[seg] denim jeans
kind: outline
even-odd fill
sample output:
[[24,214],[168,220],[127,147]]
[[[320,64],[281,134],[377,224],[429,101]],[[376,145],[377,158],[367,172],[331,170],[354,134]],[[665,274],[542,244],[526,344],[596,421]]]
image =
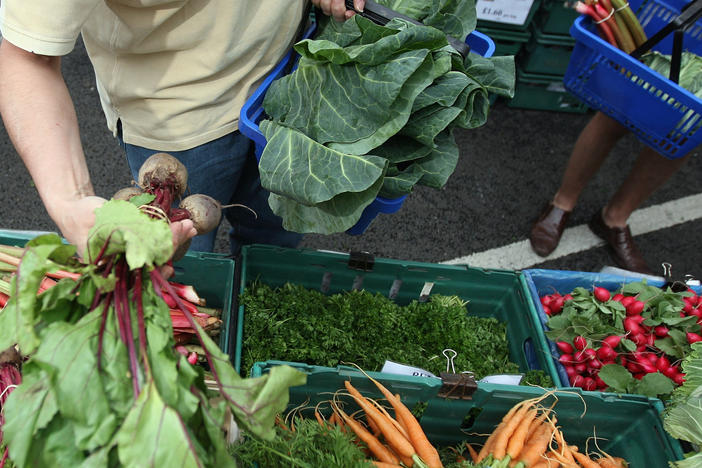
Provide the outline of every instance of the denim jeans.
[[[257,243],[277,245],[287,247],[296,247],[302,239],[302,234],[286,231],[282,226],[282,219],[274,214],[268,204],[269,192],[261,187],[257,162],[252,150],[253,146],[247,138],[237,131],[200,146],[184,151],[173,151],[167,152],[179,159],[185,166],[188,172],[188,187],[185,195],[199,193],[209,195],[224,205],[235,203],[245,205],[255,211],[256,217],[248,209],[237,207],[224,209],[224,215],[232,226],[229,234],[231,255],[237,255],[242,245]],[[138,170],[147,158],[158,151],[124,143],[120,137],[121,145],[125,151],[134,180],[138,180]],[[191,251],[213,251],[217,229],[209,233],[194,237],[190,247]]]

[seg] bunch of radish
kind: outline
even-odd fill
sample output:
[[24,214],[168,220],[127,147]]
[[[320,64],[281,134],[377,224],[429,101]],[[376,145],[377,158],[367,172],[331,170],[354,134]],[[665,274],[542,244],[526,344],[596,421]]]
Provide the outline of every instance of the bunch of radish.
[[[618,364],[625,367],[638,380],[651,373],[661,373],[677,385],[681,385],[685,379],[685,374],[681,372],[679,359],[671,357],[656,346],[656,340],[668,337],[671,330],[664,324],[650,326],[645,323],[650,314],[644,314],[648,305],[634,296],[618,293],[614,295],[604,287],[593,287],[592,294],[594,300],[604,306],[611,301],[619,302],[625,311],[623,322],[624,332],[596,339],[586,336],[578,335],[571,341],[556,341],[556,345],[561,354],[557,359],[563,366],[572,386],[590,390],[604,390],[609,387],[598,375],[603,366],[610,364]],[[570,294],[553,293],[541,296],[540,300],[546,314],[551,317],[558,315],[572,298]],[[683,298],[684,305],[680,312],[680,317],[695,316],[697,324],[702,325],[702,297],[690,289]],[[689,344],[702,340],[701,334],[688,331],[685,335]]]

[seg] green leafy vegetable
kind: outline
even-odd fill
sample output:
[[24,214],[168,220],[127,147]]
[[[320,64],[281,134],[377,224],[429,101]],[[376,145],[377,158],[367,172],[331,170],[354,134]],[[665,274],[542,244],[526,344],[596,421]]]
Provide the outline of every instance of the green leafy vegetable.
[[447,44],[445,32],[462,39],[476,27],[475,0],[444,0],[437,2],[409,1],[381,2],[409,16],[425,21],[426,27],[395,19],[382,27],[358,15],[343,23],[319,17],[320,31],[316,38],[301,41],[294,47],[301,57],[294,72],[275,81],[268,90],[263,105],[269,119],[259,125],[268,142],[259,161],[262,185],[272,192],[269,202],[274,212],[283,218],[285,229],[300,232],[332,233],[345,231],[356,223],[364,209],[378,196],[396,198],[410,193],[416,184],[437,188],[443,187],[456,167],[459,154],[452,131],[457,127],[474,128],[486,123],[489,108],[488,93],[513,96],[515,75],[513,57],[484,58],[472,53],[465,60]]
[[[275,359],[331,367],[335,367],[344,362],[352,362],[369,371],[380,370],[386,360],[420,367],[437,375],[446,370],[447,362],[442,353],[447,347],[460,352],[454,361],[456,371],[470,370],[479,378],[487,375],[519,372],[518,366],[510,361],[505,324],[495,319],[471,316],[466,309],[466,304],[457,297],[435,295],[427,302],[421,303],[416,300],[402,307],[381,294],[373,294],[367,291],[352,291],[327,296],[318,291],[309,290],[300,285],[287,284],[279,288],[273,288],[260,282],[254,282],[247,287],[241,299],[245,309],[242,351],[242,368],[248,371],[255,362]],[[540,371],[531,373],[528,380],[547,387],[554,385],[548,376]]]
[[[72,466],[95,467],[132,466],[236,466],[227,449],[225,429],[233,416],[241,428],[264,439],[274,436],[274,416],[287,406],[289,386],[304,384],[305,375],[287,366],[277,367],[261,378],[243,380],[234,370],[227,357],[187,313],[207,357],[208,379],[214,382],[215,392],[206,385],[204,368],[190,365],[185,357],[176,352],[169,309],[160,296],[161,289],[169,287],[157,268],[169,259],[173,249],[170,229],[164,221],[152,219],[128,201],[109,201],[98,210],[86,253],[91,262],[83,266],[72,257],[74,249],[63,244],[58,236],[42,236],[30,242],[12,286],[12,299],[0,313],[1,343],[17,344],[27,359],[22,368],[23,380],[2,407],[4,414],[3,437],[15,466]],[[67,269],[81,274],[80,280],[62,279],[55,287],[36,296],[45,271]]]

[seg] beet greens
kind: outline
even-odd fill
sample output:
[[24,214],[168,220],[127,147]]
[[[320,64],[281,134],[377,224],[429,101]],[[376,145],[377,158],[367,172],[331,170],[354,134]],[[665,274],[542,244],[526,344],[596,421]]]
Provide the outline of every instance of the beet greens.
[[[127,201],[110,201],[96,211],[96,223],[89,240],[85,264],[75,260],[75,247],[63,244],[57,235],[44,235],[30,241],[12,285],[12,297],[0,314],[0,350],[16,345],[27,359],[22,368],[23,383],[13,391],[3,408],[5,422],[2,428],[11,459],[16,466],[74,466],[97,467],[130,466],[236,466],[227,449],[227,433],[232,415],[241,428],[266,439],[274,436],[274,415],[286,408],[289,386],[304,384],[305,376],[289,367],[282,366],[267,376],[245,380],[236,373],[228,358],[205,333],[158,269],[174,254],[169,226],[162,220],[152,218]],[[168,291],[195,330],[210,372],[189,363],[186,357],[176,351],[169,308],[160,296],[162,290]],[[53,287],[37,296],[41,280],[47,272],[59,269],[80,273],[79,280],[61,280]]]

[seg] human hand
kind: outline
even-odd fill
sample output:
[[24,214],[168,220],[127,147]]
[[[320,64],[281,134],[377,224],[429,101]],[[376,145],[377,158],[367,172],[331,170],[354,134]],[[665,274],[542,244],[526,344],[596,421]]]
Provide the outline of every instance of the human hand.
[[[324,14],[331,16],[337,21],[344,21],[352,17],[355,13],[355,11],[346,9],[345,0],[312,0],[312,3],[317,7],[321,9]],[[354,7],[356,11],[363,11],[365,4],[365,0],[354,0]]]

